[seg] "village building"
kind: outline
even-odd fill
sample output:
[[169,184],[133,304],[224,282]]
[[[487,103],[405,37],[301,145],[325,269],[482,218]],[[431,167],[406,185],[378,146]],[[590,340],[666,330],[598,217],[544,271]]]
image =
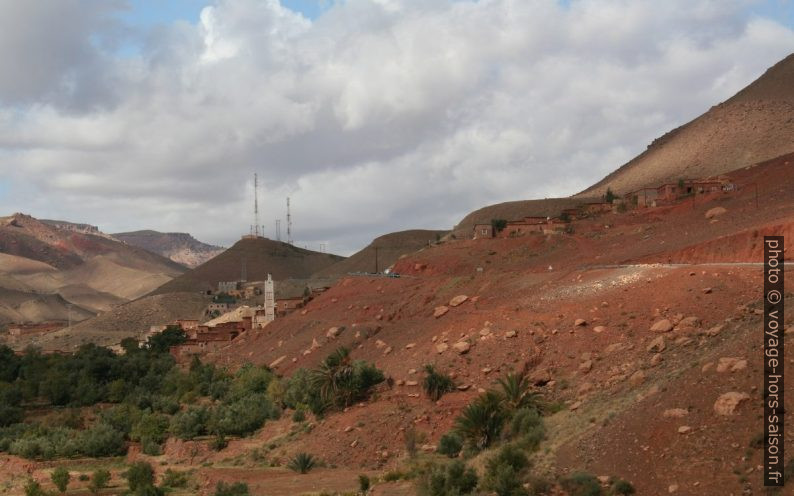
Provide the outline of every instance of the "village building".
[[220,281],[222,282],[218,282],[218,293],[224,293],[231,294],[231,292],[239,289],[240,285],[238,281],[230,281],[226,282]]
[[491,238],[494,237],[494,231],[493,227],[490,223],[486,224],[475,224],[474,229],[474,234],[473,239]]
[[29,323],[11,324],[8,328],[9,341],[14,342],[24,337],[37,336],[54,332],[63,329],[67,325],[63,322],[44,322],[40,323]]

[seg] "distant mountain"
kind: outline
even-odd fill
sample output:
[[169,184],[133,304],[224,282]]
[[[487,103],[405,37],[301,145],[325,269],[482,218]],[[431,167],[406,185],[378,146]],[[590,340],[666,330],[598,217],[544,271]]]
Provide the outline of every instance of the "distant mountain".
[[762,76],[728,100],[713,107],[701,116],[653,141],[644,152],[577,196],[601,196],[609,188],[618,193],[626,193],[644,186],[676,181],[680,178],[698,178],[718,175],[786,154],[794,151],[794,53],[766,71]]
[[113,237],[130,245],[139,247],[160,255],[190,268],[195,268],[221,253],[225,248],[204,243],[197,240],[188,233],[163,233],[151,230],[139,231],[113,234]]
[[344,257],[303,249],[286,243],[265,238],[243,238],[232,246],[207,262],[158,287],[152,294],[161,294],[177,292],[195,292],[216,289],[218,281],[239,281],[245,271],[247,281],[264,280],[269,272],[275,280],[294,279],[303,279],[344,259]]
[[448,233],[448,231],[428,230],[408,230],[387,234],[376,238],[366,247],[348,258],[341,261],[314,274],[314,278],[332,277],[346,274],[352,272],[374,272],[376,263],[376,250],[377,252],[377,270],[382,271],[396,262],[401,256],[415,252],[429,245]]
[[30,320],[65,320],[68,313],[68,305],[75,305],[71,316],[76,320],[107,310],[116,305],[139,297],[184,272],[184,267],[170,260],[145,250],[125,244],[99,231],[94,226],[55,221],[41,221],[28,215],[18,213],[7,217],[0,217],[0,287],[4,292],[1,321]]

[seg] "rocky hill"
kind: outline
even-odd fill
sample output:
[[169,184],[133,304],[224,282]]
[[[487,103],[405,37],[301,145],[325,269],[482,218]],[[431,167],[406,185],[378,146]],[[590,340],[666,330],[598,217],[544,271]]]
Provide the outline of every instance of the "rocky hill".
[[202,264],[221,253],[225,248],[204,243],[196,239],[188,233],[164,233],[151,230],[138,231],[112,234],[114,238],[130,245],[142,248],[170,259],[187,267],[194,268]]
[[352,272],[376,272],[376,250],[377,252],[377,270],[382,271],[395,263],[401,256],[409,254],[426,247],[446,235],[448,231],[428,230],[407,230],[383,235],[374,239],[369,245],[346,259],[335,264],[314,274],[314,277],[331,277],[348,274]]
[[212,259],[157,288],[152,294],[162,294],[176,292],[198,292],[217,289],[218,282],[240,280],[244,271],[248,281],[264,280],[270,273],[275,280],[291,279],[304,279],[344,259],[344,257],[303,249],[286,243],[265,238],[243,238],[231,247]]
[[77,320],[109,309],[115,305],[141,296],[185,271],[184,267],[170,260],[137,247],[130,246],[101,233],[95,233],[93,226],[53,221],[44,222],[27,215],[17,213],[8,217],[0,217],[0,287],[14,292],[14,298],[3,301],[5,320],[66,320],[68,303],[84,309],[72,313]]
[[759,78],[728,100],[713,107],[703,115],[653,141],[645,151],[576,197],[601,196],[609,188],[618,193],[625,193],[642,187],[685,178],[698,178],[722,174],[794,151],[794,65],[794,53],[769,69]]

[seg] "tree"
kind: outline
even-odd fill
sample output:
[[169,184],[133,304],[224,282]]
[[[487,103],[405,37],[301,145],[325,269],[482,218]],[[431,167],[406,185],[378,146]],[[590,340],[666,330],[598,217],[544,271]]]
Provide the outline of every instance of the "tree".
[[500,232],[506,228],[507,226],[507,220],[505,219],[492,219],[491,222],[492,229],[495,234]]
[[540,406],[538,400],[539,394],[530,390],[530,383],[526,375],[519,373],[508,373],[503,378],[499,378],[498,382],[500,390],[499,393],[508,411],[513,412],[522,408],[527,408],[540,410]]
[[608,188],[605,195],[605,201],[608,203],[612,203],[616,199],[616,195],[614,193],[611,189],[612,188]]
[[51,479],[53,483],[58,489],[60,493],[65,493],[69,483],[71,479],[71,476],[68,470],[62,467],[57,467],[51,474]]
[[106,487],[111,478],[110,472],[104,469],[99,469],[92,474],[91,481],[88,487],[92,494],[97,494]]
[[486,448],[492,444],[501,434],[507,415],[500,396],[492,391],[488,391],[480,396],[473,402],[465,407],[455,422],[455,429],[468,444],[477,450]]
[[154,485],[154,470],[150,464],[142,461],[133,463],[124,475],[128,482],[129,490],[135,492],[140,488],[142,489]]

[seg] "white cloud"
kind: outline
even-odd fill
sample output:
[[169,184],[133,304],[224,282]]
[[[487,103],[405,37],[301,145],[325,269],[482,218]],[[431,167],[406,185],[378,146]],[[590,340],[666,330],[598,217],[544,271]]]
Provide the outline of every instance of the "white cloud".
[[[343,253],[353,251],[378,234],[405,228],[449,228],[470,210],[499,201],[570,194],[586,187],[642,150],[650,140],[726,99],[792,50],[794,32],[773,20],[750,16],[744,1],[672,1],[578,0],[565,7],[551,0],[350,0],[336,3],[313,22],[271,0],[218,0],[202,10],[198,24],[177,23],[151,32],[139,56],[115,56],[95,38],[112,39],[124,30],[111,16],[118,5],[88,0],[65,0],[56,13],[43,9],[15,9],[17,2],[0,0],[0,25],[16,29],[0,36],[0,170],[13,189],[0,199],[0,209],[95,223],[109,231],[145,228],[188,231],[210,242],[230,244],[251,224],[251,177],[256,170],[264,184],[262,220],[272,232],[275,217],[284,218],[284,197],[293,197],[296,238],[314,248],[324,241]],[[84,13],[101,4],[110,6],[87,18]]]

